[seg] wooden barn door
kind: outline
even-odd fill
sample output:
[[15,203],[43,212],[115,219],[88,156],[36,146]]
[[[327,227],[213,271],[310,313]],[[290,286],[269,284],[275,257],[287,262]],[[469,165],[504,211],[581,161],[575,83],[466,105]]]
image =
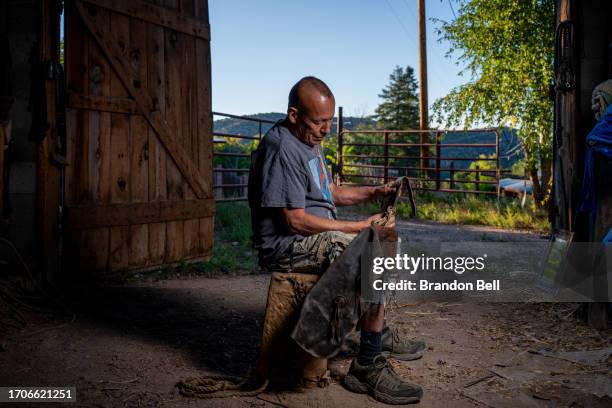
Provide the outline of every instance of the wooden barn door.
[[145,268],[187,260],[209,258],[212,248],[214,201],[212,197],[212,124],[210,75],[210,47],[207,0],[71,0],[66,3],[67,161],[65,198],[66,202],[67,254],[81,273],[114,271]]

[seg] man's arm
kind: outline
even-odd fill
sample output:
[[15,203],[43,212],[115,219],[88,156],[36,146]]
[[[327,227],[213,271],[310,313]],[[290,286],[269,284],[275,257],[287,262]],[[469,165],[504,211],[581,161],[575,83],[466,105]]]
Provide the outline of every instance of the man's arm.
[[369,227],[373,221],[381,218],[383,214],[377,214],[365,220],[357,221],[350,221],[327,219],[309,214],[302,208],[291,209],[287,208],[280,209],[286,226],[291,233],[307,236],[327,231],[339,231],[347,233],[358,233],[362,230]]
[[348,206],[371,201],[375,199],[383,197],[396,191],[396,187],[393,181],[386,184],[378,186],[365,186],[353,187],[345,186],[341,187],[332,182],[331,189],[334,204],[337,206]]

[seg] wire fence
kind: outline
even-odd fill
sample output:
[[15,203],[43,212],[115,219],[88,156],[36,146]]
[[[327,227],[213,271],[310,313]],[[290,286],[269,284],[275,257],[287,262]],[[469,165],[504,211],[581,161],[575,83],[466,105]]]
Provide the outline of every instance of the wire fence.
[[[419,190],[452,193],[466,193],[499,196],[502,171],[500,164],[500,137],[498,129],[471,129],[462,131],[430,130],[343,130],[339,132],[337,154],[337,183],[347,185],[363,185],[384,183],[401,176],[407,176],[415,182],[415,189]],[[477,142],[444,142],[448,135],[454,133],[479,134],[479,138],[486,137],[490,139],[489,143]]]
[[[258,131],[256,135],[246,135],[224,132],[219,132],[213,131],[213,139],[214,143],[213,156],[213,189],[214,197],[217,202],[242,201],[247,200],[248,177],[250,160],[250,153],[244,153],[246,147],[251,148],[252,142],[260,140],[265,130],[275,123],[275,121],[217,112],[213,112],[213,116],[236,119],[244,121],[257,123]],[[237,148],[231,149],[232,145]]]

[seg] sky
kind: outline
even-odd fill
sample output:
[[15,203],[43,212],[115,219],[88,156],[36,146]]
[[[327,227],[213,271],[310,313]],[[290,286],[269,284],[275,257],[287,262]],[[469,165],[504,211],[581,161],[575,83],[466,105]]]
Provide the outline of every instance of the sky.
[[[378,95],[389,82],[389,76],[396,65],[413,67],[418,81],[418,45],[417,0],[256,0],[208,0],[211,29],[211,55],[213,111],[242,115],[266,112],[286,112],[288,92],[293,84],[303,76],[314,75],[326,82],[334,93],[337,106],[343,106],[345,116],[370,116],[381,101]],[[449,48],[448,43],[439,43],[436,29],[441,24],[433,22],[432,18],[448,21],[454,19],[449,0],[426,0],[429,106],[456,86],[466,82],[468,78],[459,76],[461,68],[452,60],[444,57]],[[458,5],[452,0],[455,11]]]

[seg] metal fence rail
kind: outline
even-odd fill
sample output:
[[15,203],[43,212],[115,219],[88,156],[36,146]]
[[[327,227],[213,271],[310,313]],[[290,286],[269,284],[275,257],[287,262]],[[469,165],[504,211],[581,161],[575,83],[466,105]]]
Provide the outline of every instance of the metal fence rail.
[[[472,129],[459,131],[443,130],[344,130],[341,107],[336,123],[338,136],[336,173],[334,177],[338,185],[372,185],[387,182],[396,177],[405,175],[416,182],[415,189],[425,191],[434,191],[448,193],[463,193],[500,196],[500,182],[502,174],[507,172],[500,167],[500,134],[497,128]],[[244,159],[250,161],[250,154],[243,152],[221,151],[228,140],[236,139],[245,141],[245,146],[250,142],[259,141],[263,135],[265,125],[274,125],[275,121],[217,112],[213,112],[214,116],[250,121],[258,123],[258,135],[245,135],[222,132],[213,132],[214,144],[213,158],[223,158],[228,160],[222,165],[217,163],[213,169],[213,185],[215,200],[219,202],[247,200],[248,166],[244,166]],[[453,133],[486,133],[491,135],[492,141],[485,143],[469,143],[465,142],[443,143],[444,136]],[[452,155],[453,149],[469,148],[495,150],[493,155],[481,158],[478,154]],[[494,168],[465,168],[465,163],[475,161],[489,162],[494,164]],[[413,135],[419,142],[402,140]],[[233,160],[235,165],[227,165]]]
[[[500,139],[499,130],[495,128],[471,129],[463,131],[429,130],[345,130],[338,128],[337,169],[337,184],[376,184],[385,183],[398,176],[405,175],[417,182],[414,189],[426,191],[436,191],[450,193],[467,193],[499,196],[501,175],[500,160]],[[489,143],[443,143],[443,136],[452,133],[490,133],[495,140]],[[452,149],[464,148],[495,149],[493,157],[454,156],[449,155]],[[465,168],[458,168],[455,163],[467,162],[481,161],[494,163],[495,169]],[[417,143],[397,141],[397,137],[419,136],[419,141],[424,133],[426,142]],[[350,140],[368,135],[381,142],[364,142]],[[465,173],[474,175],[474,179],[466,180],[458,179],[456,175]],[[494,185],[494,191],[480,189],[486,185]],[[378,183],[364,183],[363,179],[376,179]],[[482,180],[481,175],[494,180]],[[390,150],[404,150],[399,154]],[[442,167],[442,162],[450,163],[446,167]],[[466,185],[475,187],[472,189],[461,187]],[[356,183],[353,179],[359,179],[363,182]],[[403,160],[404,165],[396,163]],[[443,173],[449,175],[443,178]],[[418,147],[418,153],[414,152]]]
[[[248,167],[224,167],[221,165],[213,166],[213,188],[215,200],[217,202],[246,201],[247,197],[248,175],[249,171]],[[273,124],[277,122],[268,120],[235,115],[217,112],[212,112],[214,116],[218,116],[254,122],[258,122],[258,132],[257,136],[249,135],[243,135],[213,131],[214,148],[213,151],[213,160],[218,157],[233,158],[241,158],[250,159],[250,154],[245,153],[227,152],[218,151],[217,147],[227,143],[226,139],[236,139],[253,141],[261,139],[264,124]]]

